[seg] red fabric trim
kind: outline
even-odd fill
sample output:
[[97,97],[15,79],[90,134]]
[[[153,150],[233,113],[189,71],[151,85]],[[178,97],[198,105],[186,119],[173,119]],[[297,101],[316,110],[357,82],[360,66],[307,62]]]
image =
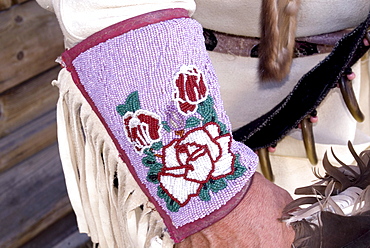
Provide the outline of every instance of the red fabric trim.
[[73,61],[79,54],[100,43],[132,30],[152,24],[176,18],[188,18],[188,12],[183,9],[168,9],[154,12],[135,17],[113,25],[94,34],[71,49],[66,51],[62,54],[62,58],[65,64],[67,69],[71,74],[73,80],[83,95],[106,129],[109,135],[113,141],[119,153],[122,160],[126,163],[129,170],[135,179],[141,189],[155,206],[168,229],[170,236],[177,244],[187,237],[207,227],[220,220],[234,209],[241,201],[247,192],[251,183],[252,179],[245,185],[241,191],[236,194],[233,198],[219,209],[207,216],[194,222],[189,223],[181,227],[177,228],[173,225],[170,218],[157,202],[149,193],[146,187],[137,176],[133,166],[131,164],[129,159],[110,129],[94,103],[81,83],[77,72],[73,65]]

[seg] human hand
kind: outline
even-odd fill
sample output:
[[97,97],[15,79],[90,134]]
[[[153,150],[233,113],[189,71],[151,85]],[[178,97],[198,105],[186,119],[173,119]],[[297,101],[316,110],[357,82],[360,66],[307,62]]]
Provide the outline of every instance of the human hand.
[[261,174],[255,173],[252,183],[246,195],[239,205],[231,212],[221,220],[197,233],[190,236],[180,243],[176,244],[175,248],[188,248],[192,247],[201,248],[217,247],[228,248],[239,247],[246,248],[250,247],[267,248],[280,248],[291,247],[294,237],[294,232],[291,227],[279,221],[283,209],[292,199],[288,192],[264,178]]

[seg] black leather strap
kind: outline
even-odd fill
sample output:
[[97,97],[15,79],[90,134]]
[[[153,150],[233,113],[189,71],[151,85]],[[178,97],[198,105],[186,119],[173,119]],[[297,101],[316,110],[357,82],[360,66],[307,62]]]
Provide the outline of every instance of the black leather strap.
[[297,127],[301,120],[316,109],[332,88],[334,88],[344,74],[345,70],[353,65],[368,51],[369,47],[363,44],[363,40],[370,25],[370,12],[367,19],[351,32],[338,41],[332,52],[321,62],[302,77],[298,82],[290,94],[271,110],[257,119],[233,132],[233,136],[235,140],[243,142],[253,150],[257,150],[261,148],[265,148],[275,144],[291,131],[292,129]]

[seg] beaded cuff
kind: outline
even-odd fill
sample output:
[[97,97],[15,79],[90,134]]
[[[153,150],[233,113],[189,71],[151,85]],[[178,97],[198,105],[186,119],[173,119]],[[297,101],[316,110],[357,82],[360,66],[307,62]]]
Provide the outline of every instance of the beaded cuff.
[[202,27],[194,20],[188,18],[186,9],[169,9],[146,14],[121,22],[96,33],[71,49],[62,54],[63,63],[71,73],[74,81],[106,128],[124,161],[140,186],[162,217],[172,238],[176,243],[223,218],[239,203],[246,193],[257,164],[257,157],[247,146],[233,140],[230,123],[223,108],[216,76],[205,48]]

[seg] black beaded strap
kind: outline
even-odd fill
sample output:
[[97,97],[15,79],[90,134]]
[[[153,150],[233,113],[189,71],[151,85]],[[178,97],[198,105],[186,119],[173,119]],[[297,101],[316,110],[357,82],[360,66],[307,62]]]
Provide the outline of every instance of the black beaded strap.
[[307,73],[300,79],[290,94],[271,110],[257,119],[233,132],[233,136],[235,140],[243,142],[252,149],[255,150],[268,147],[276,143],[289,133],[292,129],[296,128],[303,118],[315,110],[332,88],[334,88],[344,74],[346,69],[352,66],[368,51],[369,47],[363,44],[363,40],[367,33],[370,25],[370,12],[367,19],[351,32],[338,41],[332,52],[326,58]]

